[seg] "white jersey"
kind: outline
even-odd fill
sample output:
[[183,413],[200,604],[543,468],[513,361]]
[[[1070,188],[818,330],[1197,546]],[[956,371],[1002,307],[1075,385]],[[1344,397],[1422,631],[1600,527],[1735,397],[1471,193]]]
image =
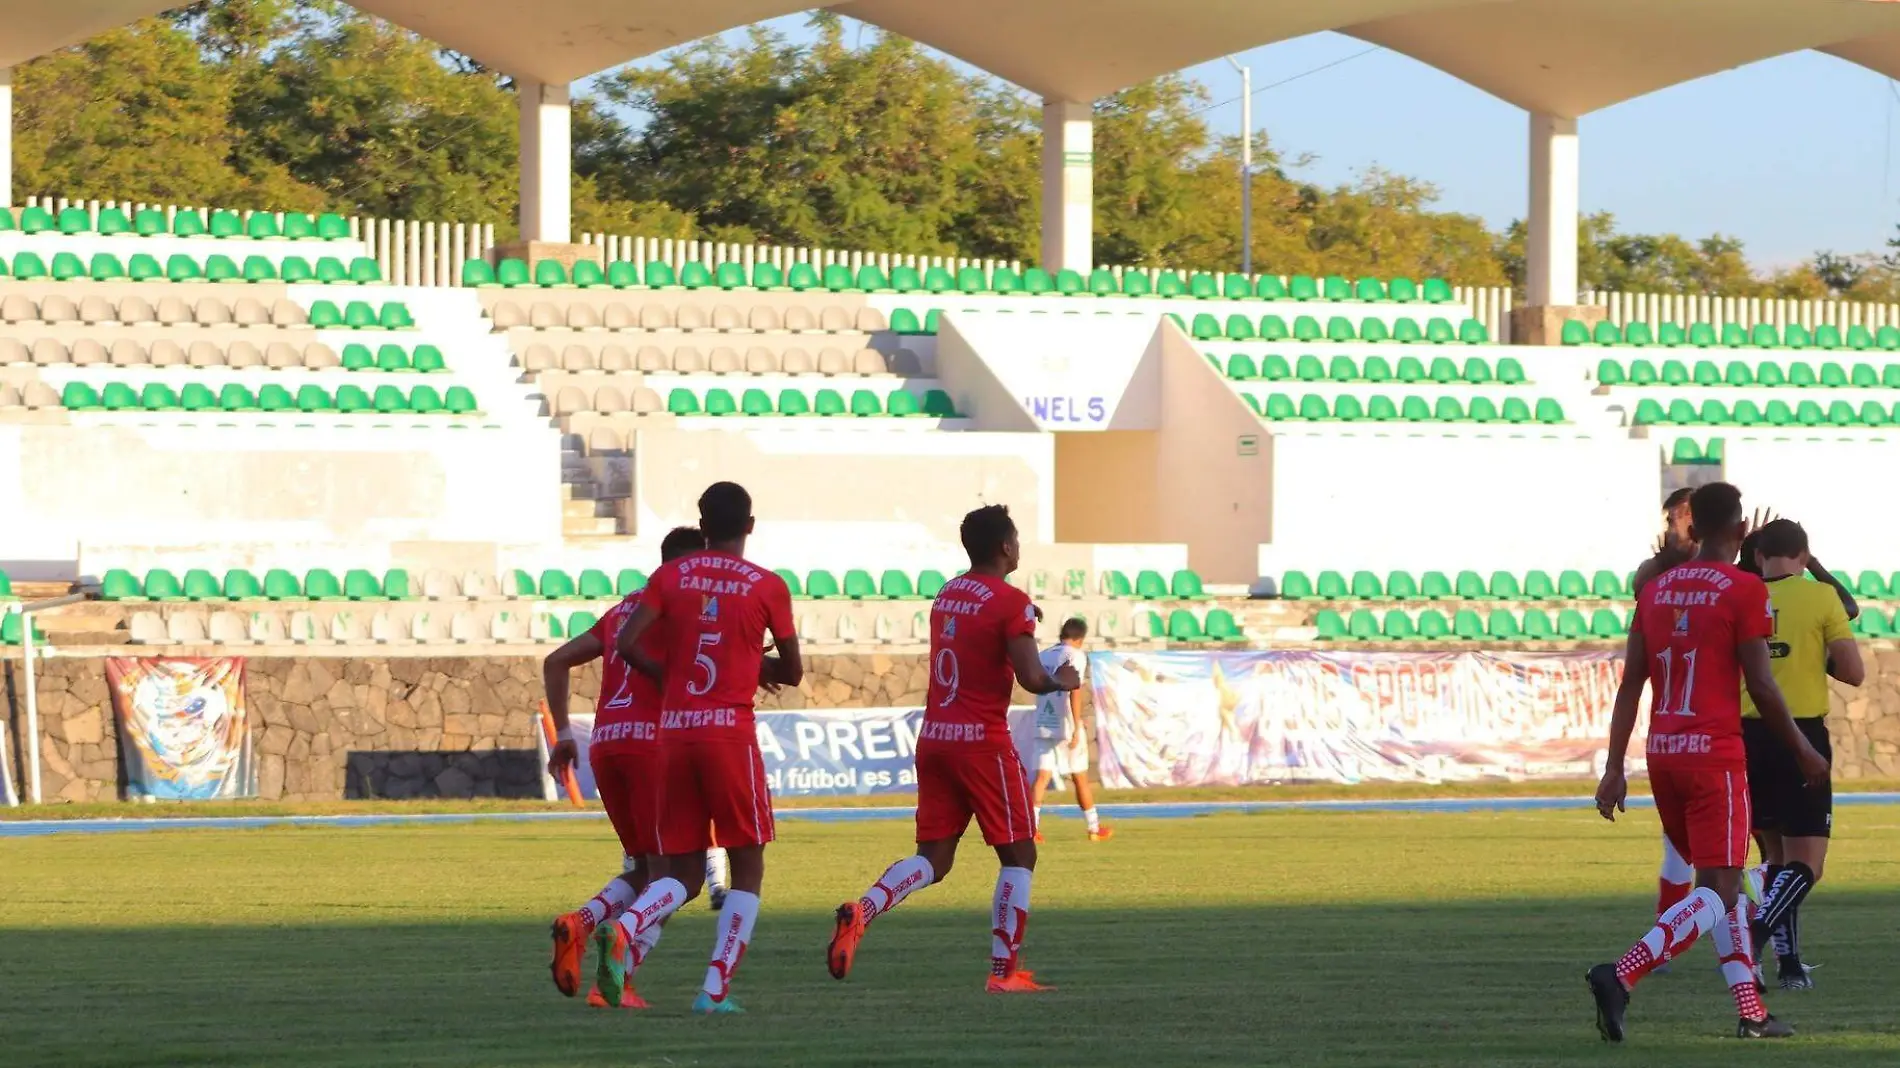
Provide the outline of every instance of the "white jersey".
[[[1038,696],[1036,710],[1036,736],[1040,741],[1069,740],[1073,725],[1070,707],[1071,698],[1067,691],[1059,691]],[[1056,671],[1066,664],[1074,667],[1079,678],[1087,679],[1087,656],[1080,648],[1066,643],[1059,643],[1041,653],[1040,660],[1045,671],[1053,676]]]

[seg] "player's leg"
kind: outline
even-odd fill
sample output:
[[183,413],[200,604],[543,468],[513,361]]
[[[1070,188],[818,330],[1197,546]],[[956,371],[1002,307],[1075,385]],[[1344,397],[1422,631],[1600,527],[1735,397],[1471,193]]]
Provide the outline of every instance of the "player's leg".
[[916,815],[917,852],[893,862],[860,898],[840,904],[835,913],[834,932],[827,949],[827,966],[832,977],[842,980],[849,975],[860,943],[871,921],[898,906],[915,892],[943,880],[951,870],[960,839],[973,814],[951,765],[952,760],[936,750],[926,749],[917,754],[918,796]]
[[1089,765],[1086,749],[1080,745],[1066,751],[1067,772],[1084,819],[1087,835],[1090,841],[1104,841],[1112,837],[1113,830],[1100,822],[1099,814],[1095,806],[1092,786],[1089,781]]
[[727,851],[720,847],[715,833],[711,847],[707,850],[704,876],[709,904],[714,911],[722,909],[731,878],[729,857]]
[[698,894],[703,876],[703,852],[709,843],[710,816],[700,790],[696,766],[690,755],[691,745],[668,744],[657,766],[652,795],[656,807],[650,819],[653,830],[650,883],[615,923],[621,932],[614,936],[615,951],[606,957],[601,984],[603,995],[612,1000],[631,979],[658,941],[666,919]]
[[1690,859],[1698,869],[1698,886],[1714,888],[1724,901],[1725,913],[1713,932],[1724,981],[1729,987],[1738,1013],[1737,1036],[1743,1038],[1776,1038],[1792,1036],[1793,1028],[1771,1016],[1763,1003],[1755,969],[1754,942],[1749,923],[1749,905],[1742,893],[1752,820],[1749,791],[1745,771],[1703,771],[1694,774],[1686,816]]
[[1021,967],[1021,952],[1026,932],[1037,853],[1027,777],[1013,749],[977,755],[965,761],[960,775],[984,841],[996,851],[1000,866],[992,901],[992,947],[990,977],[986,988],[992,993],[1038,992],[1047,988],[1036,983],[1031,972]]
[[[588,937],[600,925],[620,915],[636,898],[644,885],[645,872],[637,867],[610,879],[600,891],[579,907],[554,919],[550,929],[552,944],[550,973],[558,991],[570,998],[578,993]],[[632,800],[633,784],[628,781],[623,768],[608,747],[592,747],[589,757],[599,797],[626,855],[638,855]]]
[[711,821],[711,831],[725,846],[731,866],[731,882],[719,914],[713,949],[701,990],[692,1011],[707,1014],[741,1012],[729,996],[731,985],[751,940],[759,911],[765,867],[765,847],[776,835],[763,758],[754,740],[741,742],[708,744],[695,747],[701,766],[700,776]]
[[1688,896],[1693,886],[1694,871],[1665,833],[1662,837],[1662,856],[1658,880],[1658,898],[1656,912],[1658,917]]
[[[617,763],[619,772],[634,787],[627,792],[629,834],[623,838],[623,847],[630,852],[629,868],[638,891],[643,892],[653,879],[667,875],[671,869],[659,846],[659,823],[665,766],[661,749],[650,745],[633,748]],[[590,1006],[641,1009],[650,1007],[635,991],[632,980],[638,965],[656,945],[664,928],[664,920],[641,929],[614,921],[595,928],[594,939],[598,953],[595,981],[587,999]]]
[[[1645,977],[1692,946],[1701,936],[1710,933],[1728,909],[1718,892],[1713,888],[1698,887],[1660,915],[1646,933],[1615,962],[1596,965],[1585,975],[1597,1007],[1597,1027],[1606,1041],[1621,1041],[1624,1036],[1624,1017],[1631,991]],[[1680,854],[1694,858],[1688,847],[1687,799],[1681,787],[1680,776],[1651,767],[1649,780],[1665,836]]]
[[[1832,800],[1831,781],[1806,784],[1791,755],[1783,751],[1779,774],[1777,824],[1781,834],[1782,863],[1768,883],[1752,930],[1756,939],[1774,938],[1778,957],[1778,979],[1785,989],[1808,989],[1813,984],[1799,955],[1797,916],[1801,904],[1822,877],[1831,828]],[[1811,744],[1831,762],[1831,743],[1823,720],[1797,720]]]
[[1055,758],[1050,740],[1037,739],[1038,748],[1036,770],[1031,789],[1032,797],[1032,808],[1038,828],[1034,839],[1041,842],[1040,823],[1040,816],[1046,793],[1052,782],[1055,772]]

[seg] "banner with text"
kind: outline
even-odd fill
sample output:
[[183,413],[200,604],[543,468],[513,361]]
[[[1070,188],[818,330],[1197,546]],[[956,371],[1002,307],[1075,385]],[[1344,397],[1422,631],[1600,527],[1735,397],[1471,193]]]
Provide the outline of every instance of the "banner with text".
[[255,797],[256,781],[244,691],[244,660],[236,658],[180,659],[138,658],[107,658],[106,673],[117,720],[128,795],[132,799],[197,800]]
[[[1111,788],[1234,785],[1290,782],[1437,781],[1592,777],[1601,771],[1615,691],[1621,676],[1621,655],[1607,652],[1544,653],[1258,652],[1093,653],[1090,663],[1102,783]],[[1631,746],[1631,772],[1642,771],[1640,736]]]
[[[860,708],[789,711],[762,711],[756,714],[756,731],[772,794],[779,797],[836,796],[915,792],[915,745],[924,710],[920,708]],[[592,715],[575,715],[570,718],[580,746],[577,775],[582,794],[591,800],[598,797],[587,755],[587,740],[593,725]],[[1011,730],[1026,765],[1033,759],[1033,713],[1030,706],[1011,709]]]

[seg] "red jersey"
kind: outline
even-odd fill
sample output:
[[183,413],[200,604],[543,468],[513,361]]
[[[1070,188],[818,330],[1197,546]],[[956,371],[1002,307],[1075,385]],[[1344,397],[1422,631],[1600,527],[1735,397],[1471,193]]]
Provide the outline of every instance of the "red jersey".
[[[624,660],[616,650],[618,636],[645,595],[642,591],[628,595],[604,614],[590,631],[602,645],[602,674],[592,741],[596,743],[630,741],[657,741],[661,696],[659,684]],[[657,659],[664,655],[663,629],[657,624],[641,637],[642,650]]]
[[737,556],[705,550],[665,564],[653,577],[645,593],[660,615],[654,626],[664,626],[664,692],[661,702],[661,730],[671,739],[676,731],[691,737],[754,741],[754,703],[759,684],[765,636],[786,640],[795,637],[789,589],[780,577]]
[[968,574],[947,581],[933,603],[931,614],[931,669],[924,720],[919,735],[919,743],[948,743],[993,750],[1014,749],[1007,721],[1015,674],[1007,650],[1009,640],[1020,635],[1033,636],[1037,621],[1030,597],[1001,578]]
[[1774,619],[1765,582],[1729,564],[1692,561],[1666,571],[1646,586],[1639,601],[1638,622],[1648,654],[1652,701],[1646,758],[1652,767],[1742,769],[1746,763],[1741,731],[1741,671],[1736,651],[1740,642],[1771,637]]

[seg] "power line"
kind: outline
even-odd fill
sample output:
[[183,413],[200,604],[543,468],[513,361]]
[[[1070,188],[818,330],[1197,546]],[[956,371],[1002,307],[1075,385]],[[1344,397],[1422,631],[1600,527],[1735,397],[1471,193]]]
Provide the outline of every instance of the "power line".
[[[1322,72],[1374,53],[1384,51],[1384,47],[1375,45],[1343,57],[1339,58],[1271,83],[1266,84],[1252,91],[1252,95],[1257,96],[1265,92]],[[1242,98],[1237,96],[1232,98],[1207,105],[1189,114],[1196,115],[1238,102]]]

